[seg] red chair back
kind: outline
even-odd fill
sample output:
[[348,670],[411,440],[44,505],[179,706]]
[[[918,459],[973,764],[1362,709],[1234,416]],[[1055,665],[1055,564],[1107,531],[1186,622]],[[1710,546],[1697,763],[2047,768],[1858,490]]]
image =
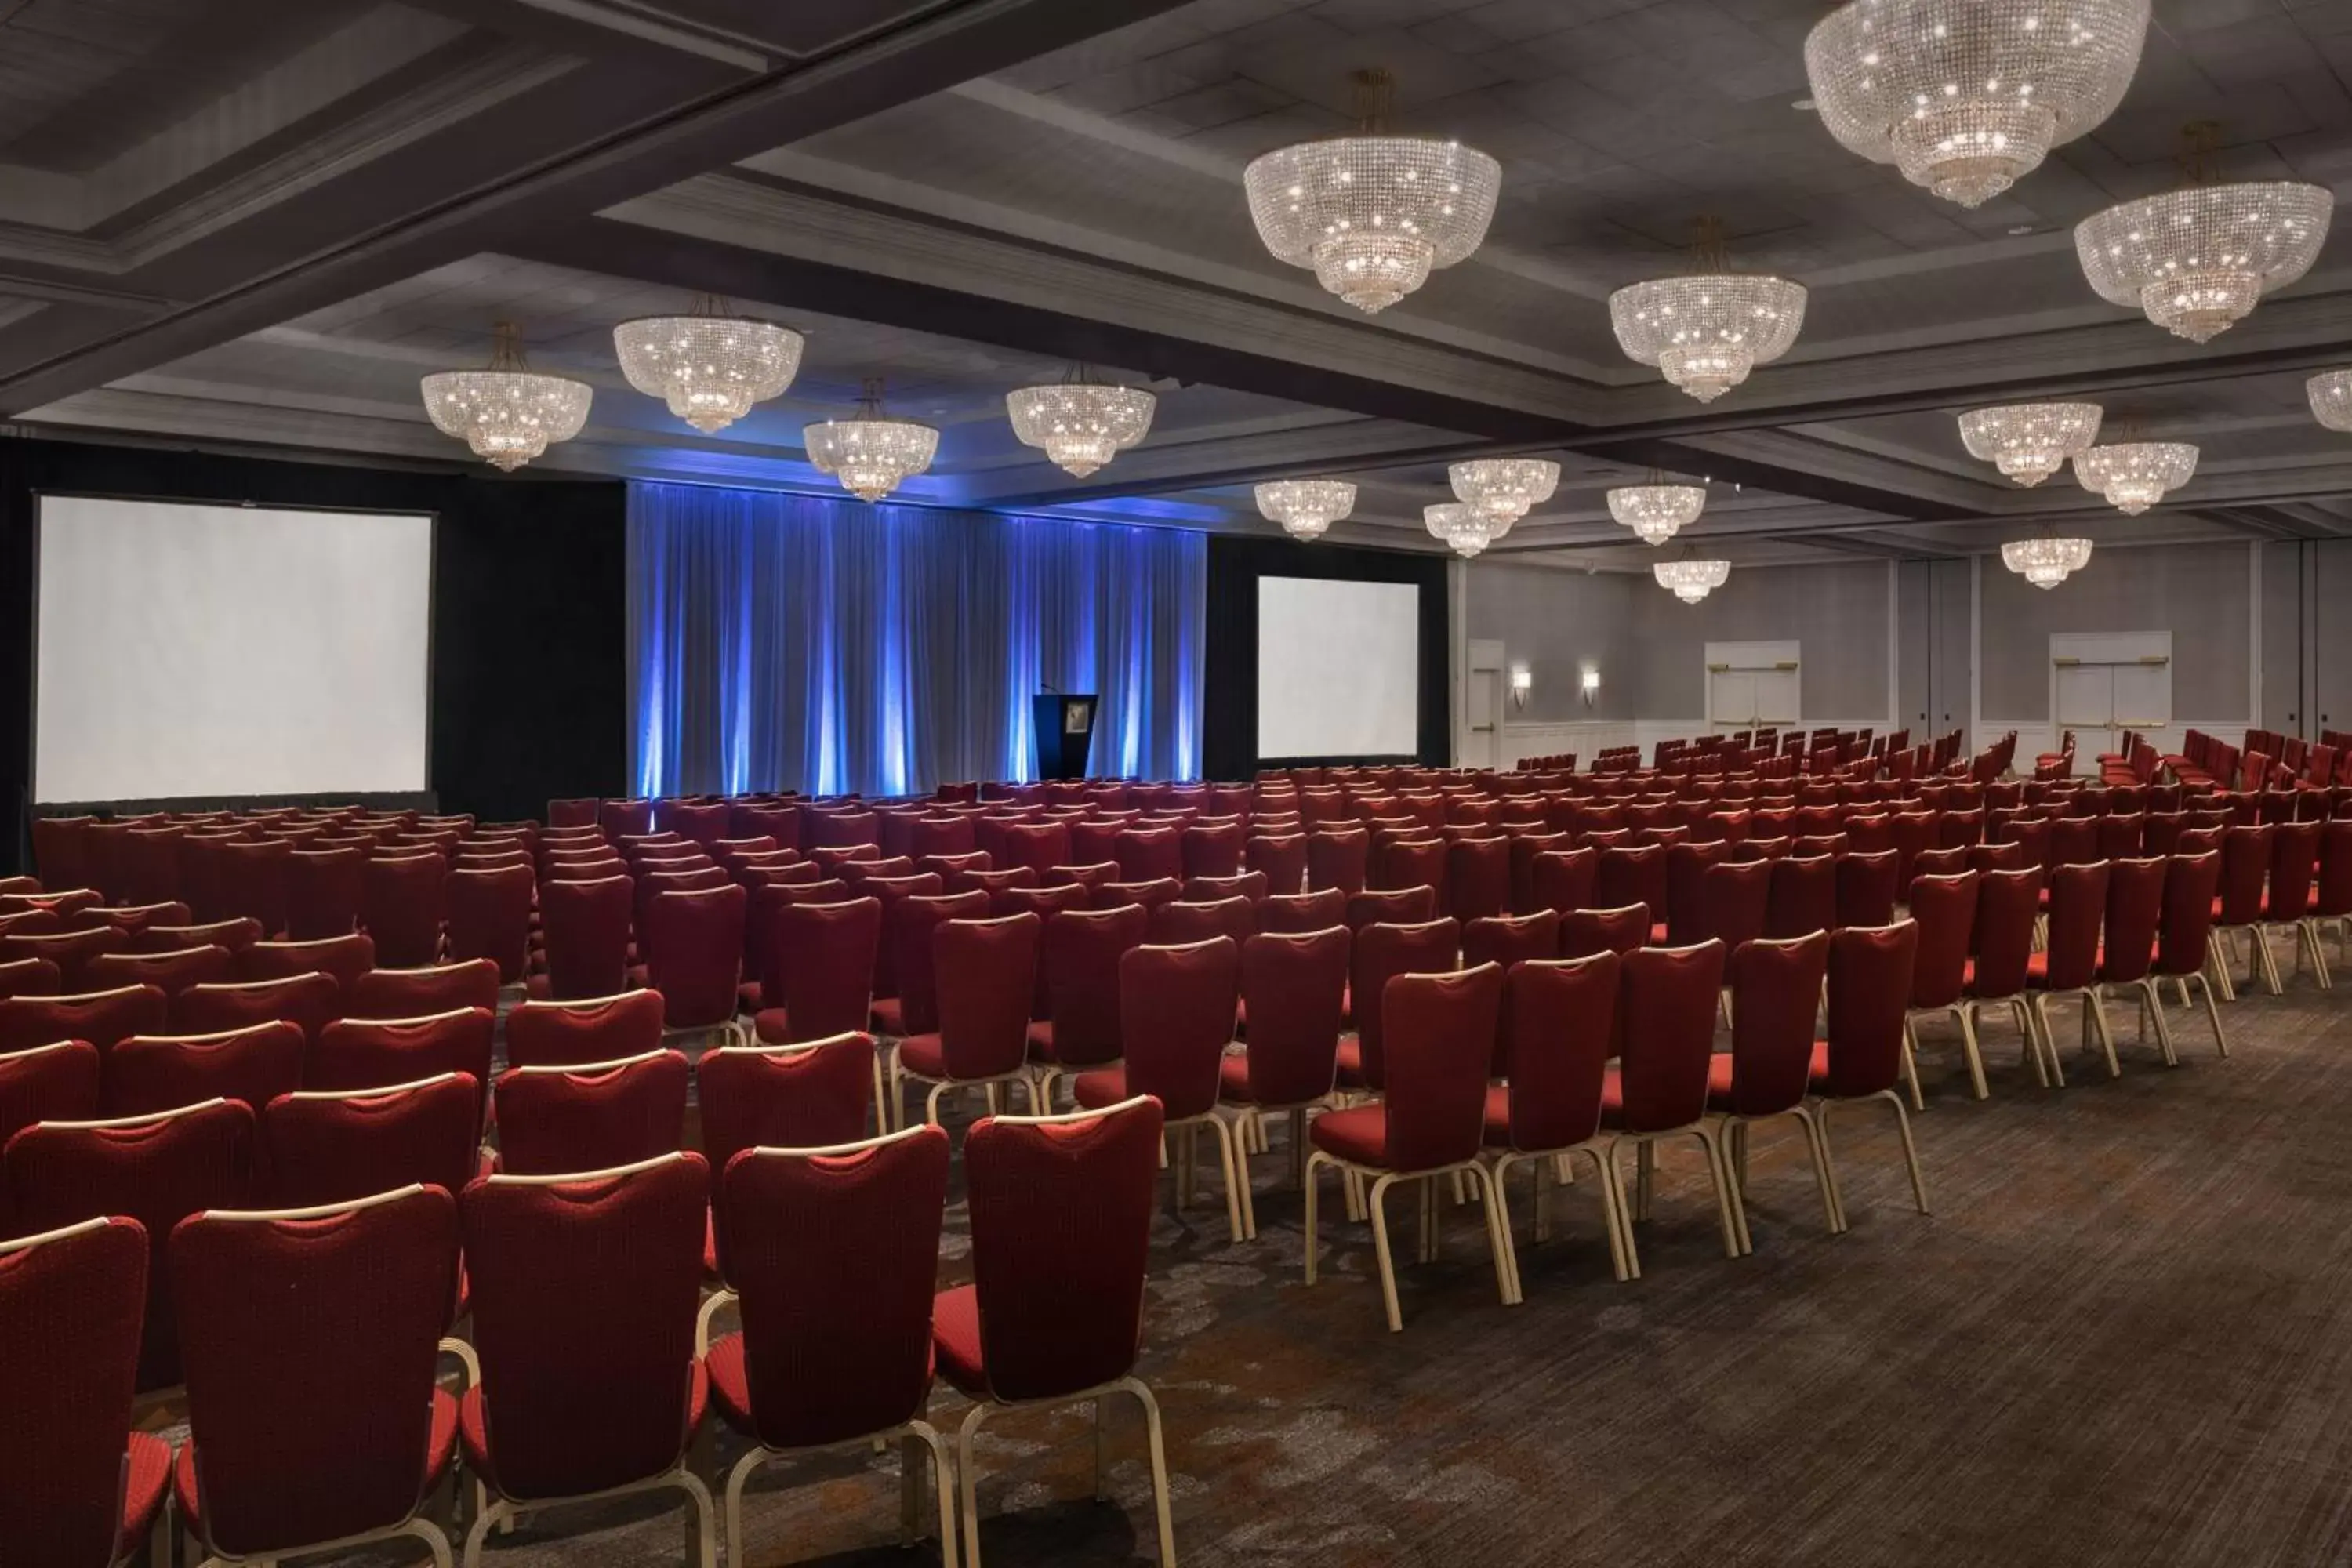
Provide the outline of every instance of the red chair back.
[[1510,1145],[1516,1149],[1532,1151],[1564,1148],[1591,1138],[1598,1130],[1608,1058],[1613,1050],[1622,962],[1615,952],[1604,952],[1578,959],[1523,961],[1508,970],[1502,1010],[1513,1047],[1508,1100]]
[[375,945],[378,962],[395,967],[421,967],[437,963],[445,912],[446,860],[438,852],[387,857],[381,854],[367,863],[362,879],[362,920]]
[[1446,847],[1444,883],[1449,912],[1459,921],[1466,921],[1503,914],[1512,908],[1512,865],[1511,840],[1499,837],[1458,839]]
[[932,1382],[931,1312],[950,1163],[949,1136],[936,1126],[919,1126],[876,1140],[822,1145],[774,1145],[745,1150],[728,1159],[720,1188],[719,1236],[740,1300],[745,1377],[755,1433],[763,1443],[779,1448],[829,1445],[897,1426],[921,1415]]
[[1531,864],[1531,891],[1537,903],[1564,916],[1577,910],[1594,907],[1593,896],[1601,852],[1594,848],[1581,847],[1539,853]]
[[625,987],[634,885],[629,877],[615,874],[586,881],[548,881],[540,889],[541,919],[547,966],[547,995],[556,999],[611,995]]
[[[2323,824],[2316,820],[2281,823],[2274,830],[2272,859],[2263,906],[2265,921],[2286,925],[2305,918],[2308,913],[2316,870]],[[93,961],[93,972],[102,961]]]
[[648,963],[648,984],[664,997],[666,1026],[671,1029],[705,1027],[724,1024],[732,1017],[739,1005],[747,892],[742,887],[731,884],[706,889],[665,891],[655,898],[650,913],[654,942]]
[[1917,879],[1911,887],[1909,904],[1911,917],[1920,927],[1917,959],[1914,967],[1913,1007],[1948,1007],[1962,994],[1968,956],[1974,928],[1979,881],[1978,873],[1970,872],[1955,877]]
[[215,847],[217,914],[226,918],[249,918],[257,921],[266,934],[286,931],[288,921],[288,862],[293,847],[282,839],[248,842],[230,841]]
[[[706,1054],[695,1067],[704,1155],[724,1172],[742,1152],[755,1148],[807,1149],[853,1143],[865,1136],[873,1099],[874,1039],[866,1034],[846,1034],[825,1040],[793,1046],[731,1047]],[[715,1232],[722,1276],[730,1279],[729,1230],[722,1213],[730,1200],[724,1181],[718,1200],[722,1215]]]
[[206,1552],[252,1557],[398,1525],[424,1504],[439,1340],[446,1324],[457,1268],[456,1201],[440,1189],[408,1187],[324,1209],[196,1215],[177,1227],[169,1248],[185,1355],[190,1436],[196,1452],[201,1532]]
[[1346,924],[1348,896],[1333,888],[1312,893],[1272,894],[1257,905],[1259,931],[1265,933],[1299,934],[1319,931]]
[[599,1171],[635,1163],[680,1148],[690,1072],[686,1058],[679,1051],[657,1049],[632,1058],[572,1067],[510,1068],[499,1076],[492,1092],[499,1142],[499,1170],[517,1174],[551,1174]]
[[1653,928],[1649,906],[1638,903],[1613,910],[1582,909],[1568,912],[1561,921],[1559,955],[1564,958],[1581,958],[1605,952],[1625,954],[1648,945]]
[[2352,818],[2338,818],[2323,824],[2316,870],[2309,913],[2323,920],[2352,916]]
[[562,1497],[608,1489],[664,1472],[678,1464],[687,1447],[696,1366],[694,1341],[709,1191],[707,1165],[695,1152],[673,1152],[628,1168],[549,1179],[500,1174],[474,1182],[461,1198],[461,1229],[471,1289],[473,1340],[481,1362],[483,1415],[497,1486],[511,1498]]
[[1168,1120],[1178,1121],[1207,1115],[1217,1103],[1223,1055],[1233,1038],[1239,984],[1240,946],[1232,937],[1221,935],[1180,945],[1142,945],[1127,950],[1119,958],[1119,984],[1126,1081],[1130,1093],[1157,1097]]
[[1349,978],[1350,933],[1337,923],[1311,932],[1263,932],[1242,944],[1240,991],[1249,1021],[1246,1069],[1251,1098],[1260,1105],[1299,1105],[1331,1092]]
[[141,984],[153,985],[171,998],[196,984],[226,982],[233,978],[234,962],[228,950],[212,945],[162,952],[107,952],[89,959],[83,967],[84,983],[94,990],[106,990]]
[[0,1422],[0,1532],[12,1568],[100,1568],[127,1558],[139,1543],[122,1540],[124,1473],[140,1352],[150,1250],[137,1220],[100,1216],[0,1243],[0,1381],[8,1393],[8,1419]]
[[1150,911],[1150,942],[1160,945],[1180,945],[1206,941],[1218,936],[1228,937],[1237,944],[1255,932],[1257,925],[1256,908],[1244,897],[1236,896],[1206,901],[1189,901],[1181,899],[1157,907]]
[[1018,1071],[1025,1060],[1027,1034],[1043,924],[1036,915],[1024,913],[987,920],[952,921],[936,927],[933,938],[941,1053],[949,1075],[961,1079],[986,1079]]
[[482,1087],[467,1073],[442,1073],[408,1084],[367,1090],[305,1090],[279,1096],[267,1104],[260,1117],[261,1172],[270,1203],[289,1207],[344,1203],[413,1184],[460,1194],[476,1173]]
[[[1385,1087],[1384,1049],[1385,1015],[1378,1001],[1391,978],[1406,973],[1444,973],[1455,971],[1459,963],[1460,933],[1459,923],[1449,918],[1416,923],[1373,922],[1356,931],[1351,955],[1350,991],[1362,1075],[1368,1086],[1377,1090]],[[1485,1036],[1490,1053],[1493,1035]]]
[[2090,986],[2096,979],[2100,934],[2107,897],[2107,865],[2104,861],[2084,865],[2061,865],[2051,875],[2045,959],[2046,984],[2054,990],[2072,990]]
[[126,1215],[143,1226],[148,1243],[147,1295],[137,1385],[142,1391],[171,1386],[182,1381],[176,1318],[163,1250],[173,1229],[184,1217],[207,1208],[243,1206],[248,1195],[253,1144],[253,1114],[242,1104],[215,1100],[149,1116],[97,1121],[38,1123],[17,1133],[0,1154],[15,1223],[32,1232],[47,1231],[97,1216]]
[[975,1123],[964,1144],[975,1295],[982,1354],[992,1393],[1002,1401],[1042,1399],[1117,1380],[1132,1370],[1138,1352],[1163,1117],[1157,1101],[1139,1096],[1103,1111],[1045,1119],[991,1117]]
[[1367,878],[1370,847],[1370,834],[1360,829],[1316,831],[1306,835],[1306,875],[1307,890],[1333,889],[1350,895],[1363,890]]
[[342,1009],[346,1016],[395,1018],[421,1016],[464,1007],[497,1008],[500,985],[499,967],[487,958],[467,962],[411,969],[383,968],[364,972],[344,988]]
[[307,1060],[304,1087],[315,1089],[379,1089],[447,1072],[465,1072],[488,1089],[496,1020],[493,1013],[482,1008],[462,1008],[420,1017],[391,1020],[338,1019],[321,1029]]
[[289,942],[257,942],[236,952],[236,979],[247,981],[268,980],[313,973],[328,974],[336,982],[340,995],[348,996],[353,984],[374,967],[374,948],[372,940],[362,933],[352,932],[335,937]]
[[1809,1089],[1816,1012],[1821,1003],[1829,952],[1829,934],[1818,931],[1790,940],[1752,940],[1733,950],[1728,971],[1733,995],[1732,1073],[1729,1095],[1717,1107],[1741,1116],[1769,1116],[1799,1106]]
[[1727,954],[1719,941],[1685,948],[1645,948],[1623,954],[1618,1022],[1622,1046],[1620,1072],[1622,1126],[1628,1131],[1660,1131],[1684,1127],[1699,1120],[1706,1109],[1715,1018]]
[[[1548,910],[1520,917],[1496,916],[1471,920],[1463,928],[1461,964],[1466,969],[1487,963],[1497,963],[1507,975],[1520,962],[1555,959],[1559,951],[1560,917]],[[1507,1005],[1500,1010],[1491,1072],[1497,1079],[1510,1076],[1514,1012]]]
[[1601,850],[1592,899],[1599,908],[1620,908],[1640,901],[1655,913],[1668,910],[1666,862],[1669,847],[1651,845],[1639,847],[1617,846]]
[[1271,896],[1296,895],[1302,890],[1307,878],[1308,844],[1306,835],[1294,833],[1262,834],[1247,837],[1243,847],[1243,863],[1247,869],[1265,875]]
[[2263,896],[2273,857],[2273,843],[2278,828],[2265,826],[2232,826],[2226,829],[2222,840],[2217,923],[2226,927],[2250,925],[2263,919]]
[[1103,910],[1057,912],[1046,920],[1042,935],[1043,968],[1052,1025],[1055,1062],[1063,1066],[1084,1067],[1118,1061],[1124,1051],[1119,977],[1122,956],[1146,941],[1150,918],[1141,905],[1129,904]]
[[2151,968],[2163,905],[2168,862],[2165,857],[2109,861],[2107,892],[2097,977],[2102,984],[2124,984],[2143,978]]
[[1861,1098],[1891,1089],[1898,1080],[1919,932],[1916,920],[1886,927],[1846,927],[1832,935],[1828,957],[1826,1076],[1817,1088],[1831,1098]]
[[1181,830],[1173,826],[1156,828],[1137,827],[1121,830],[1113,844],[1113,855],[1124,881],[1143,881],[1183,877]]
[[561,1002],[527,1001],[514,1007],[505,1018],[507,1060],[509,1067],[569,1066],[635,1057],[660,1047],[663,1010],[662,998],[655,992],[640,990],[605,997]]
[[1899,890],[1899,854],[1891,848],[1866,850],[1856,847],[1839,859],[1837,876],[1837,921],[1838,925],[1882,926],[1892,922]]
[[991,912],[991,897],[974,889],[954,894],[907,896],[885,903],[886,938],[896,945],[895,968],[900,1022],[898,1033],[909,1036],[937,1032],[939,1026],[932,935],[940,925],[950,920],[984,920]]
[[96,992],[58,995],[22,995],[0,1000],[0,1054],[66,1039],[89,1041],[103,1056],[120,1040],[134,1034],[162,1032],[168,1009],[164,993],[154,985],[138,984]]
[[351,934],[358,921],[362,901],[367,853],[357,847],[297,850],[287,858],[285,929],[289,938],[299,942]]
[[2036,866],[1979,873],[1973,938],[1975,963],[1969,994],[1989,998],[2015,996],[2025,990],[2044,878],[2041,868]]
[[[60,1040],[0,1054],[0,1150],[20,1130],[41,1121],[87,1121],[100,1116],[101,1102],[101,1059],[95,1047],[84,1040]],[[5,1184],[0,1184],[0,1231],[14,1234],[5,1206]]]
[[483,960],[494,963],[500,984],[520,984],[527,963],[530,915],[535,879],[529,865],[520,863],[494,868],[452,870],[444,884],[447,904],[449,956],[455,961]]
[[789,904],[775,910],[770,979],[762,977],[762,1005],[785,1008],[789,1037],[795,1041],[820,1039],[868,1027],[872,981],[883,932],[884,910],[880,900],[867,897],[824,903]]
[[87,974],[89,963],[101,954],[125,951],[131,947],[130,934],[110,927],[100,926],[75,930],[28,931],[20,929],[0,936],[0,962],[33,957],[45,958],[58,965],[63,985],[74,993],[95,989]]
[[2168,866],[2154,972],[2164,976],[2199,973],[2208,961],[2207,941],[2214,923],[2213,900],[2217,897],[2222,872],[2222,854],[2218,849],[2194,855],[2178,854],[2170,858]]
[[104,1058],[104,1114],[118,1118],[163,1110],[218,1097],[244,1104],[257,1117],[271,1099],[300,1088],[306,1042],[299,1026],[273,1020],[219,1034],[194,1036],[132,1036],[120,1042]]
[[1358,992],[1360,1016],[1378,994],[1381,1038],[1386,1163],[1392,1169],[1419,1171],[1474,1158],[1483,1142],[1488,1063],[1498,1024],[1506,977],[1499,964],[1446,973],[1394,973],[1376,993]]
[[1830,854],[1793,855],[1768,862],[1771,868],[1762,935],[1782,940],[1837,928],[1837,858]]

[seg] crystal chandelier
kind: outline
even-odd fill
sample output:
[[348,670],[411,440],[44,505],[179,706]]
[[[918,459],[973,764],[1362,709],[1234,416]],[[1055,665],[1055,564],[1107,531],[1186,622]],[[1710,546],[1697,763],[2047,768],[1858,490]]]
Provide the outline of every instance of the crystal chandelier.
[[2054,588],[2086,564],[2093,552],[2092,541],[2076,538],[2055,538],[2043,536],[2003,543],[2000,553],[2005,566],[2043,590]]
[[664,398],[671,413],[708,436],[745,416],[754,404],[778,395],[789,386],[800,365],[804,342],[803,335],[773,323],[730,316],[724,301],[708,294],[698,296],[690,314],[634,319],[614,328],[614,341],[622,371],[633,387],[646,395]]
[[2318,423],[2328,429],[2352,433],[2352,371],[2338,370],[2314,376],[2305,384],[2311,409]]
[[1475,556],[1487,547],[1494,536],[1492,530],[1470,507],[1461,503],[1441,503],[1424,507],[1425,524],[1431,535],[1446,543],[1465,559]]
[[1489,526],[1493,539],[1500,539],[1533,507],[1552,499],[1561,471],[1559,462],[1538,458],[1501,458],[1468,461],[1451,465],[1448,475],[1454,496]]
[[465,440],[472,452],[503,471],[512,471],[542,454],[550,444],[571,439],[582,431],[591,405],[593,388],[583,381],[530,371],[517,329],[511,321],[496,323],[493,353],[487,369],[443,372],[423,377],[419,388],[431,422],[445,435]]
[[1808,78],[1822,122],[1841,143],[1867,160],[1896,165],[1906,179],[1948,200],[1973,208],[2039,167],[2052,147],[2082,136],[2113,113],[2133,79],[2150,19],[2150,0],[1851,0],[1811,29],[1804,49]]
[[2187,127],[2189,184],[2174,191],[2111,206],[2079,224],[2074,234],[2079,259],[2095,290],[2112,303],[2141,310],[2151,321],[2195,343],[2208,342],[2252,312],[2266,293],[2300,279],[2314,263],[2328,231],[2334,195],[2324,186],[2287,180],[2212,184],[2212,157],[2219,129],[2210,121]]
[[2192,444],[2173,442],[2128,442],[2091,447],[2073,458],[2078,480],[2084,489],[2098,493],[2127,515],[2140,515],[2163,500],[2167,493],[2187,484],[2195,474],[2200,449]]
[[1255,486],[1255,497],[1261,515],[1282,525],[1290,536],[1308,542],[1321,536],[1332,523],[1349,516],[1356,499],[1356,486],[1349,481],[1320,479],[1265,481]]
[[1648,484],[1613,488],[1605,494],[1612,518],[1629,529],[1647,545],[1661,546],[1701,515],[1706,494],[1701,486],[1661,483],[1654,479]]
[[810,461],[820,471],[837,478],[845,488],[868,502],[877,502],[908,477],[926,471],[936,453],[940,432],[931,426],[886,415],[879,378],[866,381],[856,416],[846,420],[828,420],[803,427],[804,446]]
[[1156,395],[1143,389],[1100,384],[1087,366],[1074,367],[1060,383],[1019,388],[1006,395],[1006,405],[1014,434],[1023,444],[1042,448],[1055,464],[1076,477],[1086,478],[1143,438],[1150,429],[1156,405]]
[[1655,563],[1653,568],[1654,576],[1660,585],[1671,591],[1685,604],[1696,604],[1727,581],[1730,565],[1724,560],[1695,558],[1686,553],[1678,560]]
[[1640,282],[1614,291],[1608,304],[1620,347],[1635,362],[1658,366],[1668,381],[1705,404],[1744,382],[1755,366],[1777,359],[1792,345],[1802,325],[1808,291],[1801,285],[1778,276],[1729,273],[1718,228],[1702,221],[1694,274]]
[[1264,154],[1248,164],[1244,176],[1247,200],[1261,239],[1277,260],[1314,269],[1324,289],[1368,313],[1377,312],[1423,286],[1432,269],[1453,266],[1471,255],[1484,239],[1495,208],[1500,180],[1499,164],[1492,157],[1454,142],[1379,134],[1391,79],[1384,70],[1358,72],[1356,81],[1363,134],[1294,145]]
[[2063,467],[2067,459],[2089,448],[2097,437],[2104,412],[2098,405],[2084,403],[2046,403],[1988,407],[1961,414],[1958,423],[1965,447],[1973,458],[1995,463],[2002,474],[2025,488],[2038,485]]

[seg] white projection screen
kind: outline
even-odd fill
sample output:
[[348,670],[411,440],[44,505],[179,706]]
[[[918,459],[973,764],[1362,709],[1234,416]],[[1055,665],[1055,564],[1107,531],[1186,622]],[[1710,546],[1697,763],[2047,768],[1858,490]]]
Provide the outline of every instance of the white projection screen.
[[1257,752],[1261,760],[1414,756],[1419,749],[1419,586],[1410,584],[1268,576],[1258,579]]
[[47,803],[419,791],[426,786],[433,519],[427,515],[284,510],[251,507],[43,495],[39,510],[34,797]]

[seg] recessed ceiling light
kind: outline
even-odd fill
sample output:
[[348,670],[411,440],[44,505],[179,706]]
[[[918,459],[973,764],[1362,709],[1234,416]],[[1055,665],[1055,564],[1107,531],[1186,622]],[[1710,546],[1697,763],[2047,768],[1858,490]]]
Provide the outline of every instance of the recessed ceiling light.
[[1809,97],[1794,100],[1790,106],[1794,110],[1811,112],[1817,109],[1816,100]]

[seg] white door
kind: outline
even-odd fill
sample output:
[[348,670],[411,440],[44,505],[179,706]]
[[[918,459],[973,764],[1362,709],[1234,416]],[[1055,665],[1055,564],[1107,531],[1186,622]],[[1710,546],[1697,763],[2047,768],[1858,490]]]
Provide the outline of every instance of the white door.
[[1468,686],[1468,749],[1464,760],[1465,765],[1482,768],[1501,767],[1501,720],[1503,671],[1496,668],[1472,669]]
[[1801,718],[1800,644],[1794,640],[1705,644],[1706,717],[1711,729],[1732,731],[1760,725],[1793,726]]
[[2170,633],[2052,635],[2051,745],[2054,749],[2065,731],[2074,731],[2079,756],[2120,751],[2124,730],[2146,731],[2166,729],[2171,722]]
[[1732,668],[1717,668],[1709,670],[1708,716],[1714,728],[1728,731],[1752,727],[1759,716],[1759,692],[1757,672]]

